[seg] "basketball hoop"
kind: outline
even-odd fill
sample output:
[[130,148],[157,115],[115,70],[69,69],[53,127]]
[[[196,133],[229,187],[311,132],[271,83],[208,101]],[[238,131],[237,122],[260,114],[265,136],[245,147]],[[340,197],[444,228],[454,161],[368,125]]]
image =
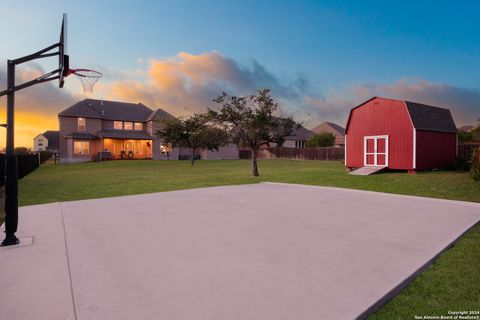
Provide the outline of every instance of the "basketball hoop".
[[84,69],[70,69],[68,73],[70,76],[70,74],[74,74],[81,82],[83,87],[84,92],[86,93],[88,92],[93,93],[93,88],[95,84],[98,80],[100,78],[104,75],[103,74],[99,72],[94,70]]

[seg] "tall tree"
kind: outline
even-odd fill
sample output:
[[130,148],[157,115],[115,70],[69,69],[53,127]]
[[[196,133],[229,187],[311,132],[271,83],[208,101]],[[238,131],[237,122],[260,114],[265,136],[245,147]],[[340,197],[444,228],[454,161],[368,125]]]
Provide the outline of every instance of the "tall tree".
[[279,111],[279,104],[271,97],[269,89],[262,89],[249,96],[243,97],[239,97],[231,96],[224,92],[213,101],[221,106],[218,111],[209,108],[209,116],[214,119],[225,129],[232,141],[240,147],[245,147],[251,149],[251,156],[252,172],[253,176],[259,176],[257,161],[258,151],[272,143],[282,144],[286,136],[291,135],[296,125],[295,121],[290,117],[279,117],[274,114]]
[[165,143],[170,144],[174,147],[181,147],[188,148],[190,152],[190,156],[191,164],[194,165],[196,155],[198,150],[205,149],[212,151],[214,150],[218,151],[219,148],[227,143],[227,135],[225,131],[217,126],[204,114],[194,114],[194,115],[186,119],[171,118],[163,121],[164,127],[156,132],[157,136]]
[[307,147],[331,147],[335,145],[336,136],[329,132],[322,132],[320,133],[314,134],[306,143]]

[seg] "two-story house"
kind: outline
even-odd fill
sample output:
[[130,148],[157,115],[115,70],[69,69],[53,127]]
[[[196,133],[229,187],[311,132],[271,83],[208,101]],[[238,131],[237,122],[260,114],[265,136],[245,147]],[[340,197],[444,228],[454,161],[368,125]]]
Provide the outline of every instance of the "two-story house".
[[[163,109],[158,109],[154,111],[141,103],[136,104],[123,102],[89,99],[85,99],[58,113],[60,133],[60,163],[68,163],[81,162],[105,159],[151,159],[158,160],[162,159],[177,160],[189,154],[187,150],[180,148],[172,148],[162,143],[156,136],[156,132],[163,127],[162,120],[174,117]],[[201,159],[239,159],[238,149],[234,144],[229,144],[216,151],[200,150]]]
[[155,132],[161,127],[161,120],[167,119],[173,116],[161,109],[154,111],[142,104],[138,104],[103,100],[85,99],[58,113],[60,133],[60,163],[91,161],[107,153],[110,159],[165,159],[169,151],[156,137]]

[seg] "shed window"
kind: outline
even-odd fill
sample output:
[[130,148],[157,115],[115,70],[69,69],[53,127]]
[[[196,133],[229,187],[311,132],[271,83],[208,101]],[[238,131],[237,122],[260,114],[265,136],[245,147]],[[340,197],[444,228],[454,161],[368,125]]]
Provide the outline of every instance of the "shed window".
[[123,122],[121,121],[114,121],[114,129],[118,130],[122,130],[123,128]]
[[78,131],[86,131],[86,119],[84,118],[77,118],[77,127]]
[[89,142],[87,141],[74,141],[74,154],[77,155],[88,155],[89,153]]
[[133,130],[133,122],[124,122],[124,130]]

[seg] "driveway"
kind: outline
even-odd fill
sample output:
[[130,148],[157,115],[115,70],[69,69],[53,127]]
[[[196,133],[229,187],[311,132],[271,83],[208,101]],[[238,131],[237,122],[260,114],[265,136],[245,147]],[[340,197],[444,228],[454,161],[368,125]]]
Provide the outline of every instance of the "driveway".
[[170,320],[215,319],[279,320],[284,319],[348,319],[363,318],[393,296],[434,258],[480,219],[480,204],[334,188],[271,183],[207,188],[41,205],[20,208],[20,228],[21,246],[0,249],[0,307],[2,318],[13,320],[36,319],[116,319],[166,319]]

